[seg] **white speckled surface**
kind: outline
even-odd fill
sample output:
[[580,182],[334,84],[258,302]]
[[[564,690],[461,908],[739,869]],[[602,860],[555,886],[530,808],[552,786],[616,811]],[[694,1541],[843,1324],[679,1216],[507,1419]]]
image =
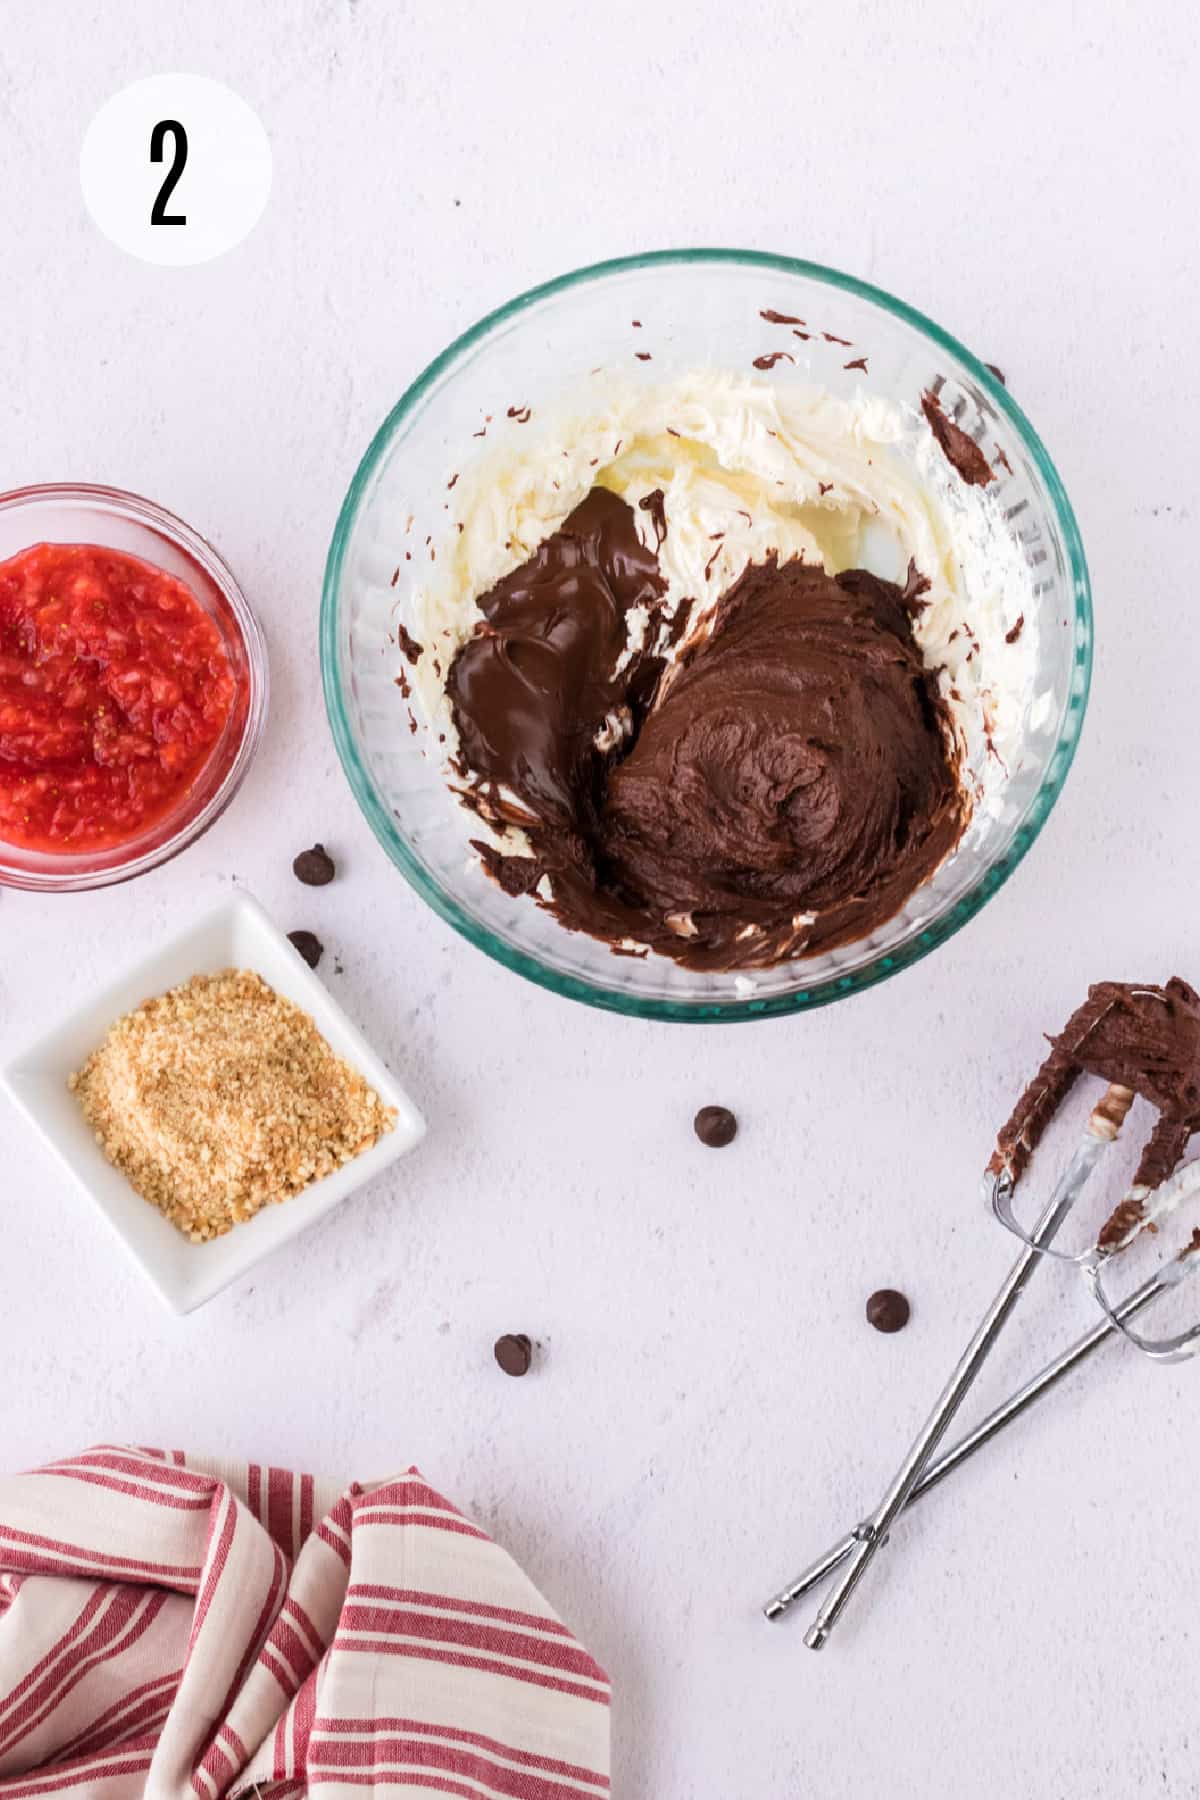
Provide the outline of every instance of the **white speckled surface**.
[[[1098,976],[1198,977],[1196,469],[1200,467],[1195,13],[1177,0],[1154,15],[1047,0],[1029,31],[1016,10],[939,0],[923,5],[526,4],[515,13],[433,3],[64,2],[9,7],[0,44],[5,269],[0,338],[0,486],[77,477],[144,489],[215,538],[261,612],[274,653],[275,710],[266,746],[239,801],[204,844],[134,888],[48,904],[0,895],[0,1056],[136,946],[243,879],[282,923],[322,933],[329,982],[429,1115],[428,1142],[386,1180],[196,1317],[170,1319],[8,1111],[1,1116],[3,1459],[11,1467],[114,1436],[370,1475],[413,1459],[514,1550],[615,1677],[615,1792],[623,1800],[785,1796],[1084,1800],[1197,1792],[1196,1368],[1159,1371],[1113,1351],[903,1527],[863,1602],[820,1660],[756,1604],[881,1487],[1009,1255],[975,1193],[990,1134],[1050,1027]],[[461,327],[530,282],[607,254],[688,241],[777,248],[843,267],[901,293],[1003,368],[1056,457],[1079,513],[1096,585],[1099,649],[1090,720],[1066,794],[1026,865],[976,922],[929,962],[860,998],[809,1017],[722,1032],[648,1027],[581,1010],[516,981],[454,937],[405,889],[354,810],[323,720],[315,648],[319,575],[338,503],[370,432],[414,373]],[[79,137],[98,103],[133,76],[176,67],[219,75],[252,101],[274,140],[275,192],[254,236],[222,262],[192,270],[152,270],[123,258],[84,216],[76,175]],[[986,1378],[989,1400],[1084,1317],[1056,1315],[1047,1277]],[[864,1327],[862,1300],[884,1281],[913,1295],[913,1325],[891,1340]],[[491,1364],[491,1339],[508,1328],[543,1340],[537,1374],[518,1385]],[[293,883],[290,856],[317,836],[337,853],[343,877],[320,894]],[[708,1100],[738,1109],[742,1136],[723,1154],[696,1145],[689,1117]]]

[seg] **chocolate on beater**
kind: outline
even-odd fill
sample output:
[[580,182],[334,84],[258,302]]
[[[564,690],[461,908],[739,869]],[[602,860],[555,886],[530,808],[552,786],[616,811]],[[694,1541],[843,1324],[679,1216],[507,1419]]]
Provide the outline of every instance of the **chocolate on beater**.
[[1096,983],[1061,1033],[1050,1039],[1051,1051],[1000,1132],[988,1169],[1018,1182],[1056,1110],[1081,1074],[1087,1073],[1126,1087],[1147,1100],[1160,1114],[1147,1141],[1134,1178],[1135,1194],[1123,1201],[1104,1228],[1099,1241],[1102,1248],[1124,1241],[1142,1214],[1136,1189],[1155,1189],[1175,1170],[1193,1133],[1200,1129],[1200,994],[1177,976],[1162,986],[1113,982]]

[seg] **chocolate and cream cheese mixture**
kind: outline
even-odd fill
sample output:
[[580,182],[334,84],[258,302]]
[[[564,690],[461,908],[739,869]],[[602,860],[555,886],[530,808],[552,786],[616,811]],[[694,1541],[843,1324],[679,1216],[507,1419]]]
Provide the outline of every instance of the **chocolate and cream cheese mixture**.
[[542,421],[522,407],[491,427],[504,440],[451,477],[453,528],[405,618],[403,679],[445,755],[448,786],[477,818],[472,840],[483,870],[504,888],[628,954],[659,953],[700,971],[758,970],[869,936],[899,911],[999,797],[1020,749],[1032,691],[1037,619],[1028,570],[988,491],[993,473],[973,439],[967,458],[933,394],[914,407],[708,371],[655,387],[605,388],[605,399]]

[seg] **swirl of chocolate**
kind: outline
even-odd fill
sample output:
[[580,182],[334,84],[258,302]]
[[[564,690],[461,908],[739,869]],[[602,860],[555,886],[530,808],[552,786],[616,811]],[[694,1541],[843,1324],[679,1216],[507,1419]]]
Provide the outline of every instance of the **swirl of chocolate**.
[[483,622],[458,653],[446,677],[469,800],[487,817],[524,826],[534,857],[510,857],[480,843],[485,868],[512,894],[528,893],[548,876],[536,897],[565,923],[624,948],[631,939],[697,969],[763,967],[860,937],[888,920],[954,847],[968,815],[947,708],[912,636],[912,614],[923,584],[913,571],[904,589],[859,569],[835,576],[800,561],[751,565],[721,600],[709,628],[694,635],[673,666],[647,648],[660,639],[663,581],[624,500],[595,489],[533,556],[480,600]]
[[964,808],[944,705],[916,647],[901,589],[860,570],[830,578],[821,567],[771,560],[749,567],[721,601],[712,629],[663,682],[632,749],[611,771],[601,819],[601,846],[608,879],[657,921],[689,914],[697,930],[682,959],[712,966],[771,963],[800,943],[809,951],[862,935],[889,917],[950,852],[962,829]]

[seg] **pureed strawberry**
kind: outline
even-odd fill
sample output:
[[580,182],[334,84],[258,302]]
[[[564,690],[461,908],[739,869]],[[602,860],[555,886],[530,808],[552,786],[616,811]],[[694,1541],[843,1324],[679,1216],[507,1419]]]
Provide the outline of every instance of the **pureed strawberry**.
[[112,849],[140,835],[168,814],[194,783],[243,694],[217,627],[184,581],[136,557],[98,545],[39,543],[0,564],[0,839],[29,850],[75,854]]

